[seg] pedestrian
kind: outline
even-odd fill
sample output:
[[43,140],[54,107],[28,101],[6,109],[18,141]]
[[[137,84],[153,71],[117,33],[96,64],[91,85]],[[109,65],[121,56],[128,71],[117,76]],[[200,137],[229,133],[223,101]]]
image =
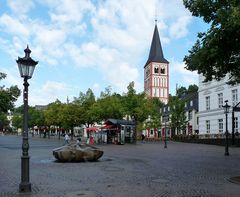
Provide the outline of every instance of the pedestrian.
[[68,134],[66,133],[64,137],[64,145],[69,144],[69,142],[70,138]]
[[80,145],[81,143],[81,138],[79,138],[81,137],[77,138],[77,144]]
[[142,134],[141,137],[142,142],[144,142],[145,136],[146,135]]

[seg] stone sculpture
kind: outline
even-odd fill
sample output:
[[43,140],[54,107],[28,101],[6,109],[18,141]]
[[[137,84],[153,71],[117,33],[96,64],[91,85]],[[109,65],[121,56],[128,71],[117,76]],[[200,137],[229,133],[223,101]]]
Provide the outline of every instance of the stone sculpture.
[[99,159],[103,154],[103,151],[93,146],[86,144],[84,144],[72,143],[55,149],[53,149],[53,154],[55,158],[59,161],[64,162],[71,162],[90,161],[95,161]]

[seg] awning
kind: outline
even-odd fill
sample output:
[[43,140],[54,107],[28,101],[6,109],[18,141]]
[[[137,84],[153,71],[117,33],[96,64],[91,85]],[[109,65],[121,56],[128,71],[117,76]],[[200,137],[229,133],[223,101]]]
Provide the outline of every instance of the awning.
[[115,127],[115,125],[106,125],[102,127],[100,128],[102,129],[109,129]]
[[85,131],[95,131],[96,133],[97,129],[96,127],[90,127],[85,129],[87,130]]

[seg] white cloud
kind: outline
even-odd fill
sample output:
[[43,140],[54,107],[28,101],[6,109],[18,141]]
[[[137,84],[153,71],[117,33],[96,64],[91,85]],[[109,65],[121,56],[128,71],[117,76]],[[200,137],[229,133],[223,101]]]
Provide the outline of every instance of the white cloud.
[[29,101],[32,106],[40,104],[45,105],[52,102],[56,101],[57,99],[63,102],[66,102],[67,96],[66,96],[67,94],[65,93],[69,93],[69,88],[67,85],[67,84],[54,81],[48,81],[41,87],[37,88],[35,83],[31,84],[31,86],[29,92]]
[[17,35],[21,36],[26,37],[30,35],[30,29],[26,26],[19,20],[6,14],[4,14],[0,16],[0,26],[2,31],[13,34],[13,35]]
[[196,71],[192,72],[193,71],[189,71],[183,67],[187,66],[183,63],[185,62],[178,62],[174,60],[172,60],[170,64],[170,75],[171,87],[174,88],[176,84],[180,85],[181,86],[187,87],[191,84],[198,84],[198,75]]
[[54,81],[47,81],[42,88],[42,92],[43,91],[47,93],[54,94],[60,92],[62,92],[66,90],[66,84],[64,83],[62,83]]
[[[154,28],[155,8],[157,8],[158,18],[158,26],[162,45],[166,44],[170,45],[174,38],[178,39],[187,35],[188,30],[188,26],[191,21],[191,17],[182,4],[182,1],[170,0],[135,0],[121,0],[102,1],[95,3],[91,1],[59,0],[42,0],[28,1],[26,7],[17,14],[17,8],[23,5],[23,0],[17,1],[12,1],[8,0],[8,5],[11,7],[12,13],[0,15],[0,30],[11,35],[7,41],[0,37],[1,49],[15,58],[23,56],[23,51],[27,44],[31,47],[33,59],[40,60],[39,67],[44,67],[47,71],[52,65],[60,67],[67,65],[70,71],[75,69],[86,68],[95,69],[99,76],[99,80],[103,79],[118,92],[125,91],[127,86],[130,81],[135,81],[136,88],[140,90],[143,86],[140,76],[143,71],[144,62],[144,57],[148,55]],[[44,84],[40,84],[38,90],[33,94],[36,101],[52,100],[52,98],[60,97],[68,91],[70,84],[66,84],[50,81]],[[192,73],[187,72],[183,69],[184,65],[178,62],[171,62],[172,75],[179,71],[182,80],[186,81],[192,78]],[[38,6],[42,6],[48,15],[36,18],[31,15]],[[100,82],[92,86],[97,89],[101,84]],[[187,76],[186,80],[183,76]]]
[[169,33],[170,33],[170,37],[176,39],[178,39],[184,37],[188,34],[188,28],[187,28],[190,23],[192,18],[189,16],[183,16],[179,18],[178,19],[178,20],[170,26]]
[[31,9],[35,7],[33,6],[35,6],[33,1],[19,0],[14,0],[16,1],[11,0],[7,0],[7,3],[10,8],[16,15],[20,15],[25,14]]

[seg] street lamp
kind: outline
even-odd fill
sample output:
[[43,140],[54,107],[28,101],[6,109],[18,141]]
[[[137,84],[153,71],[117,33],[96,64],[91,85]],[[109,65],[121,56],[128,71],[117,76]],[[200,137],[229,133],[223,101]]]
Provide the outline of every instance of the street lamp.
[[38,61],[34,61],[30,56],[31,51],[28,46],[27,47],[24,51],[26,56],[22,58],[18,57],[18,60],[16,60],[19,69],[20,75],[24,80],[24,84],[23,82],[24,88],[23,92],[24,112],[24,125],[22,135],[23,136],[22,141],[22,146],[21,167],[21,182],[19,185],[19,191],[22,192],[31,192],[31,184],[29,181],[29,160],[30,158],[28,154],[29,147],[28,138],[28,89],[29,83],[26,81],[32,77],[35,67],[38,63]]
[[162,116],[164,117],[165,122],[164,135],[164,148],[167,148],[167,138],[166,140],[167,136],[166,137],[167,134],[166,129],[167,115]]
[[224,112],[226,117],[226,136],[225,151],[225,155],[228,156],[229,156],[228,145],[228,115],[230,107],[228,104],[228,100],[225,100],[225,105],[221,106],[224,108]]

